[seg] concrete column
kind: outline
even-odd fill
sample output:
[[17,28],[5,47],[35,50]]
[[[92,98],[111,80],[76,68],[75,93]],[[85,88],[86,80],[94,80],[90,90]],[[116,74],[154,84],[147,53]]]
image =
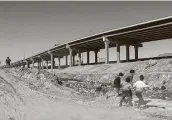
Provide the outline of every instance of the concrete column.
[[51,71],[53,71],[54,67],[54,58],[53,53],[50,53],[51,59]]
[[60,69],[60,60],[61,58],[59,56],[58,61],[58,69]]
[[38,58],[37,64],[37,68],[40,69],[40,60]]
[[75,64],[75,54],[73,54],[73,67]]
[[105,46],[105,63],[108,64],[109,64],[109,40],[105,37],[103,37],[103,39]]
[[25,61],[26,65],[26,69],[27,68],[29,67],[28,62],[29,61]]
[[73,52],[71,48],[69,48],[70,61],[70,67],[72,67],[73,66],[72,57]]
[[40,59],[39,64],[39,69],[41,69],[42,68],[41,61]]
[[98,51],[94,51],[95,53],[95,62],[97,65],[97,63]]
[[65,61],[66,59],[66,68],[68,65],[68,56],[66,54],[65,58],[66,57]]
[[32,69],[34,66],[34,59],[33,58],[31,59],[32,63]]
[[48,60],[46,60],[46,68],[48,71]]
[[70,67],[72,67],[73,66],[72,61],[73,50],[72,49],[68,44],[66,44],[66,48],[69,49],[70,62]]
[[135,50],[135,60],[138,60],[138,46],[136,45],[134,46]]
[[90,60],[89,52],[91,51],[87,51],[87,64],[89,64],[89,58]]
[[79,66],[81,66],[81,52],[79,50],[78,54],[79,62]]
[[41,56],[41,61],[42,67],[40,68],[44,69],[44,63],[43,65],[44,60]]
[[39,61],[37,61],[37,67],[39,70]]
[[26,60],[25,59],[26,67],[29,68],[30,66],[30,65],[28,61]]
[[120,63],[120,46],[121,45],[117,44],[117,63]]
[[126,45],[126,61],[129,62],[130,58],[130,56],[129,51],[130,53],[129,48],[131,46],[127,45]]

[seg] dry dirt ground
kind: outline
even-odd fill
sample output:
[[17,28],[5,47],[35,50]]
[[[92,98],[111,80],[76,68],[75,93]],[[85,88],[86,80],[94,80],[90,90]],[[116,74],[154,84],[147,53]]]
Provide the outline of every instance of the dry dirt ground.
[[150,120],[148,119],[155,120],[172,120],[172,102],[168,100],[153,99],[147,98],[145,100],[150,100],[146,108],[142,110],[138,110],[132,107],[122,106],[124,107],[118,107],[119,98],[111,98],[106,100],[104,95],[99,94],[98,96],[94,97],[86,97],[85,94],[78,94],[78,91],[65,86],[54,85],[53,80],[54,79],[53,75],[46,75],[35,69],[8,68],[6,69],[0,69],[0,120]]

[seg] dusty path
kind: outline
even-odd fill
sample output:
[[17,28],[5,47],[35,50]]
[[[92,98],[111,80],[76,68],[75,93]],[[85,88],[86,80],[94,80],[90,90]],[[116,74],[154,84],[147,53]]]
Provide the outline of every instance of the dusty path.
[[140,111],[136,111],[135,109],[128,107],[123,107],[119,108],[116,103],[117,99],[110,99],[106,101],[103,96],[98,98],[93,101],[87,101],[83,99],[79,96],[75,94],[75,92],[67,88],[62,87],[58,88],[52,85],[50,89],[32,89],[26,79],[14,76],[10,73],[5,70],[0,70],[0,91],[1,89],[0,96],[0,120],[10,120],[10,118],[13,120],[71,120],[127,120],[149,120],[147,119],[156,120],[172,120],[172,103],[166,101],[152,100],[151,105],[164,106],[167,108],[165,109],[155,107],[151,107]]

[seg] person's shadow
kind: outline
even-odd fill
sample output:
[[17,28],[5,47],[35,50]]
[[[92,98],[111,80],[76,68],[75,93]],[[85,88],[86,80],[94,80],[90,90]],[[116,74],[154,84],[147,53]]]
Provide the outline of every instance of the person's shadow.
[[[140,108],[145,109],[152,107],[160,108],[165,109],[165,107],[154,105],[146,105],[150,102],[152,101],[150,100],[145,100],[144,102],[140,107]],[[139,104],[139,100],[138,100],[134,102],[137,104]]]

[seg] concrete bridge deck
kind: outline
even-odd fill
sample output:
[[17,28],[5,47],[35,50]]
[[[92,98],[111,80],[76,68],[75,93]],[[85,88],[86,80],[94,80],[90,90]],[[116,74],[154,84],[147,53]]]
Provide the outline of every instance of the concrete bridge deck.
[[[89,36],[56,46],[48,50],[42,52],[35,55],[22,60],[20,60],[11,64],[12,67],[21,66],[25,66],[26,64],[29,68],[31,63],[34,68],[36,62],[38,67],[41,68],[49,68],[49,63],[50,61],[50,66],[52,71],[55,67],[54,64],[54,58],[58,58],[58,65],[59,69],[61,67],[60,62],[61,58],[65,57],[66,59],[65,61],[66,65],[64,66],[73,66],[75,65],[75,56],[78,54],[79,61],[78,62],[79,65],[82,65],[81,58],[81,53],[86,52],[87,52],[87,63],[85,64],[90,64],[90,51],[94,51],[95,55],[95,63],[91,63],[93,64],[97,64],[98,62],[98,53],[101,49],[105,49],[105,63],[107,64],[111,63],[109,60],[109,48],[114,47],[116,47],[117,51],[116,56],[117,54],[117,61],[113,61],[118,63],[122,62],[126,62],[135,61],[139,60],[138,55],[138,53],[139,47],[143,47],[142,43],[147,42],[161,40],[169,39],[172,38],[172,16],[164,18],[163,18],[133,25],[113,30]],[[120,46],[125,46],[126,48],[126,60],[122,61],[120,59]],[[135,50],[135,59],[130,59],[130,46],[134,46]],[[45,60],[46,62],[46,66],[42,65]],[[68,64],[68,54],[69,56],[69,65]]]

